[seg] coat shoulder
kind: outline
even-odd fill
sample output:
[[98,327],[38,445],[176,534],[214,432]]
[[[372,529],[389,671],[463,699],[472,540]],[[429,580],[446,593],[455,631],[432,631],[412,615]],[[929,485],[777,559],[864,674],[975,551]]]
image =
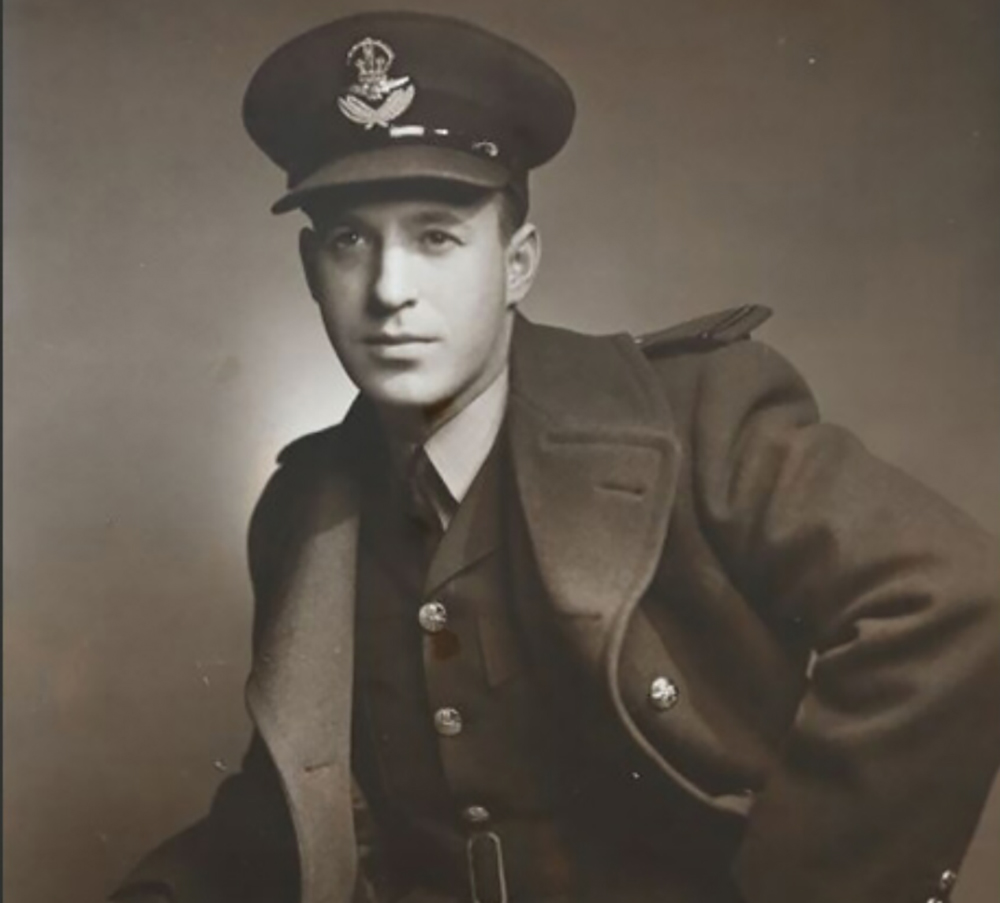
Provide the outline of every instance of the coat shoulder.
[[284,467],[297,467],[316,462],[342,450],[344,443],[344,424],[339,424],[301,436],[284,446],[279,452],[276,460],[278,465]]
[[297,438],[281,449],[277,456],[276,466],[262,492],[255,507],[250,524],[251,551],[255,545],[254,536],[272,533],[275,528],[285,530],[308,504],[308,499],[315,494],[318,486],[335,474],[344,472],[350,467],[350,425],[345,422]]
[[665,329],[631,337],[636,349],[669,401],[678,428],[693,428],[695,423],[730,416],[739,419],[764,398],[779,396],[789,399],[812,399],[811,391],[799,371],[781,354],[754,336],[754,331],[772,316],[772,310],[761,305],[744,305],[695,318]]

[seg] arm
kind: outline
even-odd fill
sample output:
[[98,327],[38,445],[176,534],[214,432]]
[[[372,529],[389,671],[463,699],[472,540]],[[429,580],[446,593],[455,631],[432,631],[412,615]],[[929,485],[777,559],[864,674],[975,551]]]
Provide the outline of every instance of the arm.
[[[295,903],[299,898],[298,865],[295,838],[274,769],[258,736],[254,735],[240,773],[220,784],[208,816],[162,844],[140,862],[110,899],[116,903],[251,903]],[[356,786],[353,801],[361,866],[353,903],[370,903],[377,899],[374,887],[362,873],[376,854],[374,831],[364,798]]]
[[127,877],[111,899],[129,903],[133,900],[152,901],[159,898],[179,903],[224,903],[231,900],[266,900],[270,903],[297,900],[297,881],[294,834],[284,806],[280,788],[265,749],[255,735],[245,756],[240,773],[224,781],[216,792],[209,814],[149,853]]
[[753,342],[742,342],[705,358],[691,419],[694,478],[705,531],[736,582],[767,618],[799,622],[815,652],[810,684],[780,758],[754,808],[735,868],[749,903],[915,903],[935,896],[943,872],[956,870],[973,831],[1000,757],[1000,607],[996,544],[961,513],[895,469],[873,458],[849,433],[818,422],[815,405],[802,379],[777,354]]

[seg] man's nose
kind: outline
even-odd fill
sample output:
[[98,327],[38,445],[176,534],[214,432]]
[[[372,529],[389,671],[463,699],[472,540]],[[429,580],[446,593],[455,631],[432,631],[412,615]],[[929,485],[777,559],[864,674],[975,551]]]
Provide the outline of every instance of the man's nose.
[[382,308],[394,310],[413,303],[415,296],[413,281],[412,263],[405,248],[395,245],[387,245],[382,248],[378,262],[378,268],[372,288],[373,300]]

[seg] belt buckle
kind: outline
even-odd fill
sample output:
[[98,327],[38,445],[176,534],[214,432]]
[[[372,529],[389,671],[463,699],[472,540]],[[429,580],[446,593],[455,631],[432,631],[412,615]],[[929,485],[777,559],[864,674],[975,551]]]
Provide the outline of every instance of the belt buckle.
[[[471,903],[508,903],[508,899],[502,845],[499,835],[492,831],[477,831],[469,837],[466,843],[466,851],[471,897]],[[492,882],[489,876],[479,874],[487,859],[491,862]],[[490,883],[496,885],[491,888]]]

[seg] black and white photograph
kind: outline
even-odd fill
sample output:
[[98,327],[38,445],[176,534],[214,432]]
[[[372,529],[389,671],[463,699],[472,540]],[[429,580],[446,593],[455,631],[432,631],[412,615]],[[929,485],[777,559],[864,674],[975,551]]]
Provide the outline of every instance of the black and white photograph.
[[985,0],[708,0],[351,0],[8,0],[3,6],[4,236],[3,900],[21,903],[992,903],[1000,896],[1000,121],[1000,9]]

